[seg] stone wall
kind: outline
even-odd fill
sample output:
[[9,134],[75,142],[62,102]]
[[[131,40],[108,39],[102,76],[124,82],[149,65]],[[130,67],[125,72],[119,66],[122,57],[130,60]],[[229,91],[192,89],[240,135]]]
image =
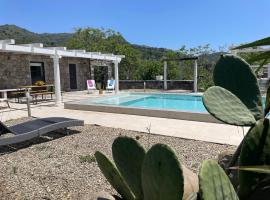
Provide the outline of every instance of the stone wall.
[[[54,84],[54,78],[53,59],[48,56],[40,55],[21,54],[0,52],[0,89],[7,89],[16,88],[23,85],[32,85],[30,67],[30,62],[41,62],[44,64],[45,78],[45,82],[48,84]],[[112,75],[112,66],[110,62],[104,61],[94,61],[89,59],[81,58],[74,58],[64,57],[59,59],[60,69],[61,89],[65,91],[69,91],[70,87],[69,64],[76,64],[77,76],[77,86],[78,90],[86,90],[86,79],[94,79],[94,66],[107,65],[109,70],[108,69],[109,77],[113,76]]]

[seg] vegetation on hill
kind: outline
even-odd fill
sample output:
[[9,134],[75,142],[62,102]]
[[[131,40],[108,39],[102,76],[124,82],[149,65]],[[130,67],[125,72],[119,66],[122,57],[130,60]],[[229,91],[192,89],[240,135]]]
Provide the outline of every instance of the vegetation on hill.
[[73,33],[55,33],[57,34],[51,33],[46,33],[40,34],[34,33],[22,28],[15,25],[2,25],[4,26],[0,26],[0,40],[7,39],[15,39],[17,44],[28,43],[43,43],[45,47],[46,46],[61,46],[65,45],[68,39],[72,37]]
[[[179,50],[174,50],[163,48],[148,47],[148,46],[132,44],[127,41],[120,33],[110,29],[80,28],[76,29],[74,33],[46,33],[40,34],[31,32],[27,30],[14,25],[4,25],[0,27],[0,39],[15,39],[17,44],[28,43],[42,43],[46,46],[66,46],[72,49],[84,49],[88,51],[107,53],[121,54],[127,56],[122,61],[120,65],[120,79],[150,80],[155,79],[156,75],[163,75],[163,64],[162,60],[164,57],[171,58],[177,58],[185,56],[199,56],[198,67],[199,65],[199,88],[204,90],[212,85],[212,74],[213,66],[219,57],[220,53],[212,50],[208,45],[200,46],[189,49],[183,45]],[[179,79],[188,80],[193,79],[193,63],[189,61],[178,63],[174,61],[170,61],[168,64],[168,79]],[[181,74],[179,71],[181,66]]]

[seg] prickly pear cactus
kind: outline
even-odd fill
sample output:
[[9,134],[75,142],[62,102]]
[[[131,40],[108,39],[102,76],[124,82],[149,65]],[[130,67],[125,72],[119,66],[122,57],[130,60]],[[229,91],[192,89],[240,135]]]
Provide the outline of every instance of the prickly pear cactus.
[[135,140],[131,138],[127,137],[118,137],[113,143],[112,147],[113,157],[115,162],[118,169],[129,186],[134,194],[137,200],[142,200],[143,198],[142,184],[141,175],[143,161],[146,153],[144,148]]
[[142,181],[144,197],[144,200],[178,200],[182,199],[183,195],[184,184],[184,180],[182,171],[181,166],[176,156],[171,148],[166,145],[162,144],[156,144],[148,151],[145,157],[142,168]]
[[206,91],[203,96],[203,101],[204,105],[210,114],[214,116],[216,118],[228,124],[242,126],[250,126],[256,123],[256,121],[254,117],[247,107],[241,102],[242,101],[229,91],[221,87],[217,86],[213,86]]
[[229,179],[226,174],[216,161],[211,160],[207,160],[205,161],[204,161],[200,170],[199,177],[200,191],[200,195],[202,200],[238,200],[238,197]]
[[[265,118],[258,121],[254,127],[250,129],[244,139],[240,155],[240,166],[251,166],[266,165],[270,165],[270,123],[269,119]],[[268,175],[260,174],[253,172],[239,170],[239,181],[240,183],[239,196],[244,199],[248,197],[253,194],[254,190],[260,181]]]
[[213,78],[215,85],[222,87],[228,90],[238,97],[246,106],[250,110],[254,116],[256,120],[262,119],[263,115],[262,100],[256,77],[254,73],[250,67],[248,63],[239,57],[232,55],[223,55],[219,60],[216,65],[214,69]]
[[103,154],[101,152],[97,151],[95,154],[95,158],[96,158],[98,165],[101,170],[103,174],[116,191],[125,199],[128,200],[135,200],[135,196],[134,195],[131,191],[129,187],[114,164]]
[[264,116],[265,116],[269,113],[270,109],[270,85],[267,90],[266,100],[265,101]]

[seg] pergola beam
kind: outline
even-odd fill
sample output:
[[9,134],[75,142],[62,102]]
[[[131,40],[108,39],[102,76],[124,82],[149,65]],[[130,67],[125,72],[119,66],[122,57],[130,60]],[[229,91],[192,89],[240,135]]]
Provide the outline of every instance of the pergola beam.
[[67,50],[67,47],[46,47],[46,49],[59,50],[65,50],[63,51]]
[[270,51],[270,48],[252,48],[238,49],[234,49],[232,48],[234,47],[230,48],[230,52],[234,54],[241,53],[252,53],[261,52]]
[[103,54],[99,52],[84,52],[82,51],[80,52],[72,50],[68,50],[64,47],[44,47],[44,49],[40,42],[38,47],[35,43],[33,44],[19,45],[15,45],[15,41],[14,39],[11,39],[7,40],[0,40],[0,51],[10,52],[25,53],[38,54],[50,56],[54,56],[56,54],[60,56],[67,57],[75,57],[84,58],[95,59],[99,60],[116,61],[120,62],[122,58],[126,57],[124,55],[104,54]]
[[32,54],[49,56],[53,59],[54,67],[54,83],[55,87],[56,105],[61,104],[61,87],[60,74],[59,59],[62,57],[70,57],[83,58],[95,60],[101,60],[110,61],[114,63],[115,71],[115,82],[116,80],[115,88],[115,92],[118,93],[119,89],[119,78],[118,65],[121,61],[121,59],[125,57],[124,55],[104,54],[97,52],[87,52],[84,50],[69,50],[65,47],[43,47],[42,43],[25,44],[19,45],[15,45],[15,39],[10,39],[8,40],[0,40],[0,52],[12,52],[21,53],[28,54],[26,53]]
[[194,60],[198,60],[198,57],[185,57],[181,58],[174,58],[170,59],[168,58],[164,58],[163,61],[181,61]]
[[8,39],[4,40],[0,40],[0,44],[4,44],[13,45],[15,44],[15,40],[13,39]]
[[18,46],[32,47],[43,48],[43,43],[33,43],[29,44],[21,44]]

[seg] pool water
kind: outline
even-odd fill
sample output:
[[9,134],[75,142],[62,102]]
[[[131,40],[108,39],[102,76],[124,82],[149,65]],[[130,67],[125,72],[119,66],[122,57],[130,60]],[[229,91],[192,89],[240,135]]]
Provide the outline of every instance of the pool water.
[[150,94],[130,93],[128,94],[122,94],[114,96],[109,97],[105,97],[89,100],[84,100],[80,101],[81,104],[100,105],[108,105],[124,107],[141,108],[149,109],[170,110],[183,111],[194,112],[205,113],[207,112],[203,104],[202,100],[202,96],[197,95],[181,94]]

